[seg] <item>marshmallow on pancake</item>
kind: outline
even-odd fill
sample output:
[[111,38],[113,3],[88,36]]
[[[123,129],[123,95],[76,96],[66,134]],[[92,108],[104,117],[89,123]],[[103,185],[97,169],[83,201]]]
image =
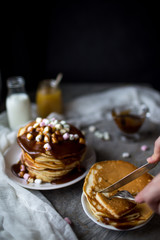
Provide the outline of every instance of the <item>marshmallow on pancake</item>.
[[119,228],[132,227],[141,224],[147,220],[153,213],[149,207],[145,204],[137,204],[128,200],[115,198],[109,199],[109,197],[115,194],[119,190],[128,190],[131,194],[135,195],[139,192],[152,180],[152,176],[147,173],[138,178],[115,191],[110,193],[99,193],[100,190],[102,190],[111,185],[125,176],[137,168],[131,163],[120,160],[116,161],[117,160],[111,160],[109,161],[104,161],[96,163],[92,166],[87,175],[84,182],[83,188],[83,192],[87,199],[90,208],[92,212],[98,220],[114,226]]
[[72,125],[69,124],[62,120],[50,119],[52,120],[46,119],[37,118],[36,121],[32,121],[24,127],[19,130],[17,137],[17,141],[22,150],[21,162],[26,168],[31,178],[35,179],[36,178],[40,179],[44,182],[51,182],[57,179],[61,179],[74,169],[79,167],[84,158],[86,150],[85,138],[81,131]]

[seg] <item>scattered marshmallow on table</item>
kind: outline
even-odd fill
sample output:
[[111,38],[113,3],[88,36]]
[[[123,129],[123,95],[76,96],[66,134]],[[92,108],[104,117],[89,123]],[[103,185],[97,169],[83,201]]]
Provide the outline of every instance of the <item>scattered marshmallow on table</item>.
[[67,217],[64,218],[64,219],[67,223],[71,225],[71,220]]
[[142,145],[141,148],[142,151],[144,151],[148,150],[148,146],[146,145]]
[[92,126],[88,126],[90,127],[88,128],[90,132],[95,132],[96,128],[94,125],[90,125]]
[[123,158],[127,158],[131,156],[130,155],[128,152],[123,152],[122,155]]
[[110,136],[108,132],[104,131],[106,132],[95,131],[94,134],[97,138],[105,140],[105,141],[110,140]]
[[110,136],[108,132],[104,132],[103,135],[103,139],[106,140],[110,140]]
[[95,131],[94,135],[98,138],[102,139],[103,137],[103,133],[102,133],[99,131]]

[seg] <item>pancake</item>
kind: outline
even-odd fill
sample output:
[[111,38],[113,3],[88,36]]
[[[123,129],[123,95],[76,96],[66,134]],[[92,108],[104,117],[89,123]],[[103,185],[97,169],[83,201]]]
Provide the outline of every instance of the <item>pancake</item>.
[[29,123],[26,126],[19,129],[17,137],[17,141],[22,150],[22,154],[20,162],[21,167],[20,168],[24,169],[19,174],[22,178],[24,173],[28,173],[28,177],[32,179],[40,179],[44,182],[51,182],[58,179],[61,179],[67,175],[75,169],[75,168],[80,169],[80,165],[84,158],[86,150],[85,138],[81,131],[74,126],[67,123],[63,120],[51,119],[52,120],[47,119],[37,118],[36,120]]
[[125,176],[137,168],[131,163],[120,160],[111,160],[109,161],[104,161],[96,163],[92,166],[87,175],[84,182],[83,188],[83,192],[86,197],[89,204],[90,209],[97,219],[97,220],[121,229],[129,228],[143,223],[147,221],[151,217],[153,213],[151,209],[145,204],[138,204],[132,201],[124,199],[112,198],[113,199],[108,198],[113,195],[118,191],[125,190],[129,191],[134,196],[144,188],[153,178],[150,174],[146,173],[140,177],[116,190],[110,193],[99,193],[99,191],[111,185]]

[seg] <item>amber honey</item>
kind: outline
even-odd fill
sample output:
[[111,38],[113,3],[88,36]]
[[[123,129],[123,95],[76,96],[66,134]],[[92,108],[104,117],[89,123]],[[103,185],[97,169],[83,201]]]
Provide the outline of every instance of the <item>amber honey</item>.
[[42,81],[37,91],[36,95],[37,111],[39,116],[43,118],[46,117],[52,112],[60,113],[61,114],[63,110],[62,103],[62,93],[60,88],[58,87],[54,87],[52,80],[46,80]]

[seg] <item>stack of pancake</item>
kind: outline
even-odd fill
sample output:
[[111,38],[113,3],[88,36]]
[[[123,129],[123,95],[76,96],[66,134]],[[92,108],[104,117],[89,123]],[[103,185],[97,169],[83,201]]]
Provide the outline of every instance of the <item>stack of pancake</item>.
[[36,121],[32,121],[24,127],[19,130],[17,137],[17,141],[22,150],[21,164],[25,166],[30,177],[34,179],[40,179],[44,182],[51,182],[56,179],[61,179],[69,173],[74,169],[79,167],[81,162],[83,161],[86,150],[86,148],[84,136],[81,131],[72,125],[68,124],[63,120],[60,121],[55,119],[47,119],[37,118]]
[[100,190],[102,190],[111,185],[125,176],[136,169],[136,167],[130,163],[120,160],[117,161],[111,160],[109,161],[104,161],[96,163],[92,166],[90,170],[85,179],[83,187],[83,192],[87,199],[90,208],[97,220],[121,229],[130,228],[141,224],[147,221],[151,216],[153,214],[150,208],[145,204],[137,204],[128,200],[115,198],[110,199],[110,196],[114,195],[117,191],[124,190],[128,190],[132,195],[136,195],[139,192],[152,180],[152,176],[147,173],[138,178],[115,191],[110,193],[99,193]]

